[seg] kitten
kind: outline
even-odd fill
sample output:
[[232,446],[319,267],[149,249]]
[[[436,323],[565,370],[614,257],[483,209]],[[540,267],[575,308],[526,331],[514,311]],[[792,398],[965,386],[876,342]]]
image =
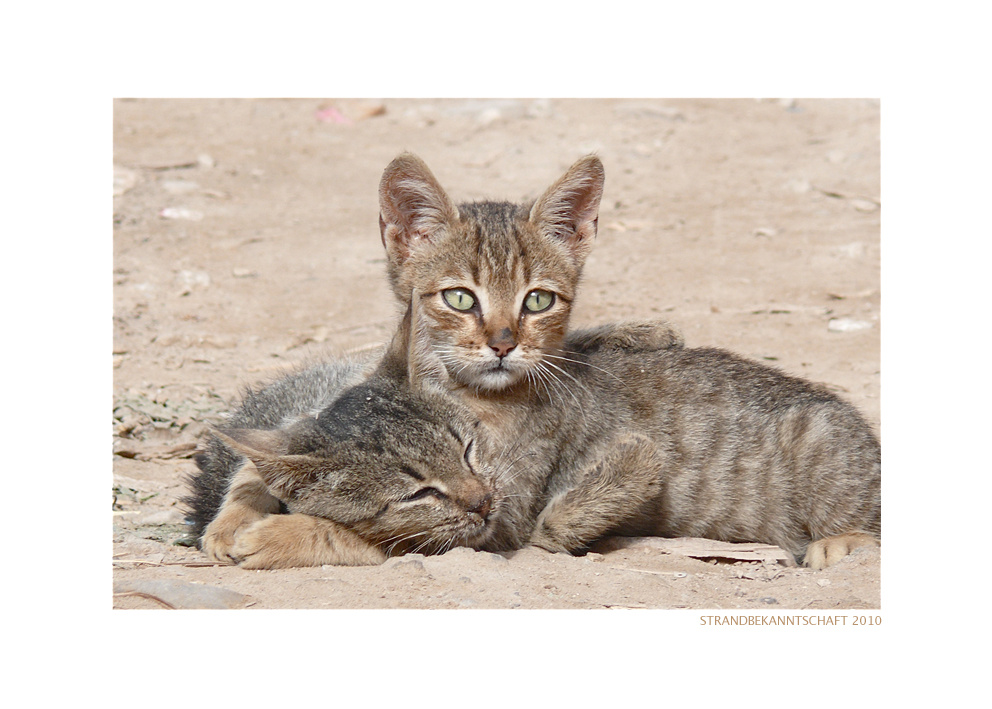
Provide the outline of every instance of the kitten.
[[[570,334],[560,379],[533,389],[530,400],[514,404],[515,444],[508,446],[463,403],[424,375],[419,352],[397,337],[375,376],[346,393],[318,416],[283,432],[227,431],[223,440],[252,461],[242,472],[282,501],[293,515],[270,515],[240,533],[230,556],[251,569],[315,563],[375,563],[403,551],[439,552],[456,545],[506,552],[532,543],[550,551],[577,553],[607,535],[697,536],[728,541],[751,541],[779,545],[816,570],[830,564],[858,546],[877,543],[880,536],[880,445],[858,411],[823,388],[717,349],[684,349],[678,342],[659,349],[656,342],[672,342],[668,325],[644,325]],[[365,541],[365,557],[354,555]]]
[[603,164],[593,155],[580,159],[532,204],[518,205],[505,202],[479,202],[455,206],[421,159],[407,153],[398,157],[386,168],[380,184],[380,232],[387,255],[389,280],[396,298],[405,309],[409,307],[415,291],[420,296],[422,346],[434,352],[440,372],[460,396],[486,398],[490,393],[510,390],[554,367],[548,356],[562,344],[585,259],[595,238],[604,180]]

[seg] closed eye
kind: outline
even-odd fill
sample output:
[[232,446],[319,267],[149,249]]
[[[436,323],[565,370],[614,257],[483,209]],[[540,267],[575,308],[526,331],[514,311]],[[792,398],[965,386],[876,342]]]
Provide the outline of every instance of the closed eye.
[[446,495],[435,488],[431,487],[420,488],[417,492],[403,499],[404,502],[410,502],[422,499],[429,496],[433,496],[437,499],[445,499]]
[[470,460],[470,455],[474,445],[474,441],[469,441],[466,447],[464,454],[464,460],[471,470],[472,468]]

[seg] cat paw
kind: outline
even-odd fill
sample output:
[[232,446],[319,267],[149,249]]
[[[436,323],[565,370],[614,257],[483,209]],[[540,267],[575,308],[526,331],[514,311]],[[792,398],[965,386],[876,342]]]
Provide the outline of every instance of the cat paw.
[[535,546],[551,553],[571,553],[572,550],[567,542],[557,530],[548,521],[544,519],[544,514],[539,518],[528,542],[529,545]]
[[861,532],[852,532],[816,540],[809,545],[802,565],[816,571],[820,570],[835,563],[855,549],[862,546],[880,546],[880,541],[872,535]]
[[229,564],[237,564],[237,558],[231,553],[239,533],[265,516],[255,511],[245,508],[237,508],[227,507],[205,528],[202,538],[201,548],[205,555],[212,561]]
[[272,515],[255,523],[238,535],[229,553],[243,569],[270,569],[330,565],[374,565],[383,563],[387,557],[379,548],[364,541],[353,532],[330,521],[301,514]]

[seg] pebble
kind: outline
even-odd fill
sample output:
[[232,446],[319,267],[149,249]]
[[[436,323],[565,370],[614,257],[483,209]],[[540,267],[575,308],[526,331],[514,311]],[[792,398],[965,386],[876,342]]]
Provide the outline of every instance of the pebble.
[[795,193],[800,194],[806,193],[812,191],[812,184],[807,180],[795,178],[788,181],[784,184],[784,188]]
[[851,205],[859,212],[870,213],[879,209],[879,205],[877,203],[867,200],[856,199],[851,201]]
[[872,327],[872,323],[865,321],[846,318],[838,318],[829,320],[827,328],[829,332],[851,332],[869,329]]
[[114,166],[113,171],[113,196],[120,196],[134,187],[138,181],[138,175],[137,171],[119,166]]
[[211,284],[211,279],[209,275],[206,271],[182,270],[176,274],[175,281],[176,285],[189,289],[198,286],[203,287],[207,287]]
[[382,564],[382,568],[394,569],[411,572],[425,573],[423,561],[425,557],[421,554],[410,554],[397,557],[392,557]]
[[852,243],[838,247],[835,251],[839,255],[849,258],[859,258],[865,255],[866,248],[864,242],[852,242]]
[[197,210],[193,210],[182,207],[168,207],[161,210],[158,215],[162,218],[177,220],[200,221],[204,218],[204,213]]
[[220,587],[169,580],[136,580],[131,581],[115,583],[113,590],[115,594],[130,595],[146,595],[155,597],[175,608],[198,609],[229,609],[245,607],[250,600],[248,596]]

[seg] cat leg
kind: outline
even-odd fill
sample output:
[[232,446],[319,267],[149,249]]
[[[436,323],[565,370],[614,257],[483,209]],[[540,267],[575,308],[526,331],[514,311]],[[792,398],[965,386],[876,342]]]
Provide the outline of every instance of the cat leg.
[[238,532],[270,514],[278,513],[280,508],[279,500],[271,495],[252,462],[248,461],[232,478],[226,495],[217,515],[205,529],[200,546],[210,560],[228,563],[236,563],[230,552]]
[[628,436],[613,443],[608,454],[586,471],[575,486],[555,496],[539,515],[529,543],[552,552],[574,552],[582,549],[618,527],[640,521],[661,491],[662,457],[656,446],[643,436]]
[[851,532],[816,540],[809,545],[804,559],[803,565],[815,571],[820,570],[835,563],[855,549],[864,546],[880,546],[880,542],[874,535],[863,532]]
[[381,564],[388,558],[381,549],[365,541],[354,532],[330,520],[297,513],[293,514],[269,515],[238,534],[229,553],[243,569],[267,569],[316,566],[327,564],[356,566]]
[[673,324],[660,320],[653,321],[624,322],[573,331],[566,336],[565,346],[573,351],[589,352],[601,349],[607,350],[648,351],[683,348],[684,339],[681,333]]

